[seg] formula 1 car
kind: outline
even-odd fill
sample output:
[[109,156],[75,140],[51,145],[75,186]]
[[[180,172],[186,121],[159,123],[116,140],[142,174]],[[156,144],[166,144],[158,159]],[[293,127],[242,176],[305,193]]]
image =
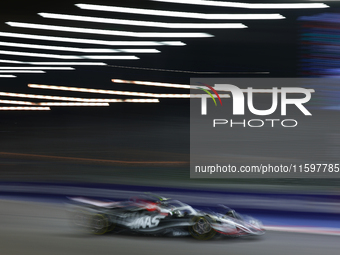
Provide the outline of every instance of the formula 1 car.
[[69,198],[72,203],[68,204],[72,217],[72,221],[75,225],[89,230],[91,233],[99,235],[115,230],[115,232],[125,232],[164,236],[183,236],[190,235],[197,239],[206,240],[213,238],[217,233],[228,236],[236,237],[250,235],[263,235],[265,231],[262,226],[261,222],[249,216],[245,216],[238,213],[223,205],[220,205],[218,210],[199,210],[177,200],[168,199],[151,194],[131,198],[127,201],[111,202],[105,202],[86,198],[78,197]]

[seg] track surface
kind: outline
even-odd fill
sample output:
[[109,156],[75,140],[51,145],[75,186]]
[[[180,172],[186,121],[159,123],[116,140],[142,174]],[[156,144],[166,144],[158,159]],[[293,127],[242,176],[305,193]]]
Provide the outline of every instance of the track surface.
[[62,205],[2,200],[0,204],[0,255],[35,254],[33,255],[45,254],[57,255],[64,254],[134,254],[146,255],[159,254],[171,255],[178,254],[231,254],[235,255],[248,254],[309,254],[325,255],[332,254],[339,254],[339,236],[330,236],[311,234],[281,233],[269,231],[265,236],[258,238],[220,239],[208,241],[199,241],[186,237],[169,238],[117,235],[110,234],[103,236],[94,236],[81,233],[68,224],[68,216]]

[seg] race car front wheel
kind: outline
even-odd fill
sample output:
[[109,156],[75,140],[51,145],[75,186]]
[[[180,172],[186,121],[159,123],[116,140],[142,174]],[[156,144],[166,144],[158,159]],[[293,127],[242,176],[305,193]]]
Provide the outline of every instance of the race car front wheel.
[[100,235],[104,234],[109,230],[109,226],[108,219],[104,214],[96,214],[92,216],[91,216],[89,224],[89,229],[92,234]]
[[206,240],[210,239],[215,236],[216,232],[213,228],[212,230],[210,223],[205,217],[201,216],[195,216],[192,220],[194,224],[193,225],[189,227],[189,231],[192,236],[197,239],[202,240]]

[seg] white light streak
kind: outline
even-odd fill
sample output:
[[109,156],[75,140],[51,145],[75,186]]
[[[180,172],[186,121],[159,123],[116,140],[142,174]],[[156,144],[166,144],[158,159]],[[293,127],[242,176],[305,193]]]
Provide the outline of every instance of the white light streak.
[[45,58],[67,59],[139,59],[138,57],[134,56],[125,56],[121,55],[117,56],[109,56],[103,55],[91,56],[85,56],[65,55],[48,54],[36,53],[25,52],[11,51],[6,51],[0,50],[0,54],[10,55],[21,56],[40,57]]
[[[30,94],[12,93],[10,92],[0,92],[0,96],[16,97],[23,98],[41,99],[48,100],[68,101],[81,102],[102,103],[115,103],[130,102],[128,101],[132,99],[124,99],[126,100],[120,99],[105,99],[85,98],[65,97],[40,95]],[[155,102],[155,103],[159,102],[158,99],[137,99],[139,100],[147,102],[151,100],[153,100],[149,102]],[[30,103],[34,103],[32,102],[27,102]]]
[[117,51],[127,53],[160,53],[160,51],[156,49],[117,49]]
[[149,15],[165,16],[172,17],[191,18],[204,19],[223,19],[227,20],[244,19],[281,19],[286,18],[279,14],[273,13],[275,14],[211,14],[199,13],[185,12],[171,11],[157,10],[147,9],[133,8],[123,7],[107,6],[87,4],[76,4],[79,8],[84,9],[91,10],[104,11],[115,12],[136,14]]
[[39,70],[0,70],[0,73],[45,73],[45,71]]
[[33,102],[23,101],[7,100],[0,100],[0,103],[5,104],[9,104],[24,105],[35,105],[35,103]]
[[38,105],[47,106],[109,106],[109,104],[107,103],[79,103],[63,102],[40,102],[42,103],[37,103]]
[[[56,90],[70,91],[81,92],[93,93],[106,94],[120,95],[127,96],[140,96],[144,97],[165,98],[184,98],[197,97],[201,97],[201,95],[179,94],[165,94],[147,93],[141,92],[119,91],[111,90],[95,89],[81,88],[73,87],[59,86],[47,85],[29,84],[28,86],[31,88],[49,89]],[[221,99],[223,97],[231,97],[228,95],[220,95]]]
[[0,103],[3,104],[7,104],[26,105],[45,106],[109,106],[109,104],[107,103],[95,103],[71,102],[32,102],[24,101],[6,100],[0,100]]
[[23,70],[28,69],[35,70],[33,69],[38,70],[74,70],[74,68],[70,67],[0,67],[0,70]]
[[50,108],[48,107],[0,107],[0,110],[38,110],[36,111],[45,110],[50,110]]
[[11,97],[28,98],[38,99],[51,100],[68,101],[83,102],[121,102],[124,100],[118,99],[96,99],[80,98],[70,97],[50,96],[43,95],[27,94],[18,93],[4,92],[0,92],[0,96],[7,96]]
[[66,59],[82,59],[82,58],[78,56],[64,55],[48,54],[36,53],[24,52],[12,51],[8,51],[0,50],[0,54],[10,55],[21,56],[38,57],[49,58]]
[[24,62],[24,64],[39,65],[69,65],[73,66],[77,65],[88,66],[103,66],[107,65],[106,63],[98,62]]
[[125,99],[124,102],[137,103],[159,103],[159,100],[157,99]]
[[85,39],[75,38],[63,37],[47,36],[27,34],[16,33],[0,32],[0,36],[7,37],[17,38],[30,39],[38,40],[55,41],[71,43],[94,44],[99,45],[122,46],[182,46],[186,45],[186,44],[180,41],[111,41],[101,40]]
[[84,28],[70,27],[62,26],[48,25],[28,23],[16,22],[7,22],[5,23],[13,27],[29,28],[34,29],[50,30],[57,31],[70,32],[90,34],[96,34],[105,35],[118,36],[141,37],[163,37],[174,38],[178,37],[187,38],[196,38],[213,37],[213,35],[205,33],[169,33],[163,32],[165,33],[159,32],[140,32],[122,31],[112,30],[94,29]]
[[83,48],[67,47],[53,46],[45,45],[29,44],[19,43],[1,42],[0,40],[0,46],[19,47],[23,48],[38,49],[53,50],[62,51],[66,51],[92,53],[116,53],[117,51],[110,49],[99,49],[87,48],[89,49]]
[[112,56],[96,55],[87,55],[89,56],[84,56],[84,58],[89,59],[105,59],[122,60],[136,60],[140,58],[135,56],[121,55]]
[[[92,66],[94,65],[103,66],[108,64],[101,62],[29,62],[19,61],[5,60],[1,60],[0,58],[0,63],[6,63],[17,64],[21,64],[40,65],[72,65],[70,66],[79,65]],[[46,69],[46,67],[42,67],[38,69]],[[31,69],[32,69],[32,67],[28,67]],[[60,69],[58,70],[62,70],[64,69]],[[64,67],[59,67],[62,68]],[[48,66],[47,68],[49,68]],[[55,68],[54,66],[53,68]]]
[[42,45],[32,44],[16,43],[2,42],[0,40],[0,46],[19,47],[23,48],[40,49],[52,50],[61,51],[67,51],[85,53],[118,53],[122,52],[139,53],[158,53],[159,51],[155,49],[106,49],[86,48],[65,47],[55,46]]
[[215,1],[197,0],[154,0],[152,1],[164,2],[184,4],[188,4],[201,5],[209,6],[228,7],[240,8],[253,9],[299,9],[322,8],[328,8],[329,6],[323,3],[251,3],[229,2]]
[[89,22],[93,22],[109,24],[113,24],[128,25],[149,27],[166,28],[191,29],[229,29],[246,28],[248,27],[241,23],[171,23],[155,22],[135,20],[127,20],[119,19],[103,18],[83,16],[48,13],[39,13],[42,17],[47,18],[59,19],[66,20],[71,20]]
[[187,89],[191,89],[194,88],[189,85],[180,84],[164,83],[158,82],[142,81],[120,80],[122,79],[120,79],[112,79],[112,82],[117,83],[123,83],[141,85],[151,86],[164,87],[178,88]]
[[0,78],[16,78],[16,76],[14,75],[0,75]]

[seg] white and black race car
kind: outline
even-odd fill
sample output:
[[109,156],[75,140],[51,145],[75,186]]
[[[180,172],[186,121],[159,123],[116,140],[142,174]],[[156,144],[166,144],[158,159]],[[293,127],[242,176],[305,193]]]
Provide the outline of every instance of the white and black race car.
[[220,210],[199,210],[195,209],[189,205],[177,200],[168,199],[154,195],[150,194],[131,198],[127,201],[111,202],[100,201],[81,197],[69,198],[71,202],[68,206],[72,214],[72,222],[77,226],[88,229],[92,233],[100,235],[114,230],[116,232],[129,232],[165,236],[181,236],[190,235],[197,239],[204,240],[211,239],[218,233],[223,235],[235,237],[249,235],[263,235],[265,231],[262,226],[261,222],[249,216],[240,215],[226,206],[220,205]]

